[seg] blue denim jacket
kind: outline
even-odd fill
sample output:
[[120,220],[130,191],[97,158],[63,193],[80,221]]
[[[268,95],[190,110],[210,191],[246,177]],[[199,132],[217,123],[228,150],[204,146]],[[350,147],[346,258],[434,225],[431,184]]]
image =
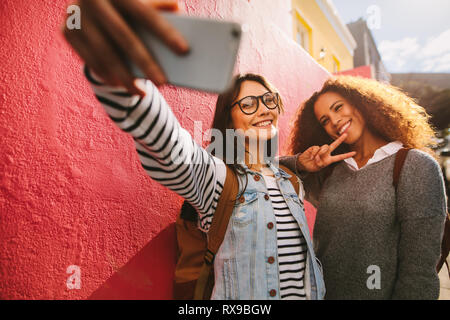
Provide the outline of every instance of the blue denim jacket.
[[[269,195],[264,179],[260,173],[251,171],[244,165],[248,182],[242,200],[237,200],[228,226],[224,240],[214,260],[215,285],[211,299],[280,299],[278,263],[269,263],[268,258],[274,256],[277,262],[277,233],[276,228],[269,228],[268,225],[271,221],[276,226],[276,221],[271,201],[266,195]],[[307,299],[323,299],[325,292],[324,282],[321,267],[315,255],[304,210],[303,202],[299,198],[289,180],[290,176],[283,170],[269,164],[288,207],[298,223],[307,243],[307,258],[305,272],[305,287]],[[240,177],[240,186],[245,185],[245,177]]]

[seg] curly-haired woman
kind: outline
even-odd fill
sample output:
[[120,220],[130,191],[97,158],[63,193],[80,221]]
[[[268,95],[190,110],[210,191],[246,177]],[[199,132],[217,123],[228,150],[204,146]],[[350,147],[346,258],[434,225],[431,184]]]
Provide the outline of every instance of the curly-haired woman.
[[[344,76],[328,79],[320,91],[315,93],[304,103],[295,120],[290,143],[290,151],[297,156],[281,159],[282,163],[296,169],[302,178],[306,193],[306,198],[318,208],[314,231],[314,242],[317,255],[323,265],[324,277],[327,288],[326,299],[437,299],[439,295],[439,280],[435,268],[439,255],[446,204],[442,173],[430,147],[433,143],[434,133],[429,124],[426,112],[404,93],[393,87],[373,80]],[[412,148],[407,154],[396,191],[393,185],[393,175],[395,155],[402,148]],[[329,166],[332,151],[338,153],[353,152],[353,157]]]

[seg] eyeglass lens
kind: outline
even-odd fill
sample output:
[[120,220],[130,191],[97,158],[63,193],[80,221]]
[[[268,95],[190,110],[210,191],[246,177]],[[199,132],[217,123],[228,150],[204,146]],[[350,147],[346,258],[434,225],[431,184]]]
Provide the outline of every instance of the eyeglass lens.
[[251,96],[247,97],[240,101],[241,110],[245,113],[247,114],[251,114],[257,111],[258,107],[258,100],[260,97],[262,101],[267,108],[272,109],[276,108],[278,105],[278,101],[277,97],[275,93],[268,92],[268,93],[258,97]]

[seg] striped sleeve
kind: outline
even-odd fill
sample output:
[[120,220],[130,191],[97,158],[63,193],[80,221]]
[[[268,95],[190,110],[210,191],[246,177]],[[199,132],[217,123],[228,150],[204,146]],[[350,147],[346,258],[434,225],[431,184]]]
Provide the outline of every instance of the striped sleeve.
[[85,68],[85,75],[93,88],[95,95],[109,116],[119,128],[132,136],[142,165],[147,174],[156,181],[174,191],[193,205],[199,214],[199,228],[206,233],[209,229],[214,212],[225,181],[226,169],[222,160],[214,157],[196,143],[188,132],[182,128],[166,101],[150,80],[138,80],[145,89],[145,96],[130,95],[124,88],[113,87],[102,84],[101,80]]

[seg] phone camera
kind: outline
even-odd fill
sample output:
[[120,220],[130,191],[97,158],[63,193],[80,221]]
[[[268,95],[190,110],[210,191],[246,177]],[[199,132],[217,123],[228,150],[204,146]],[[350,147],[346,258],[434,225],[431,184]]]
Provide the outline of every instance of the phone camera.
[[240,36],[241,32],[240,28],[234,27],[231,32],[231,33],[234,38],[238,38]]

